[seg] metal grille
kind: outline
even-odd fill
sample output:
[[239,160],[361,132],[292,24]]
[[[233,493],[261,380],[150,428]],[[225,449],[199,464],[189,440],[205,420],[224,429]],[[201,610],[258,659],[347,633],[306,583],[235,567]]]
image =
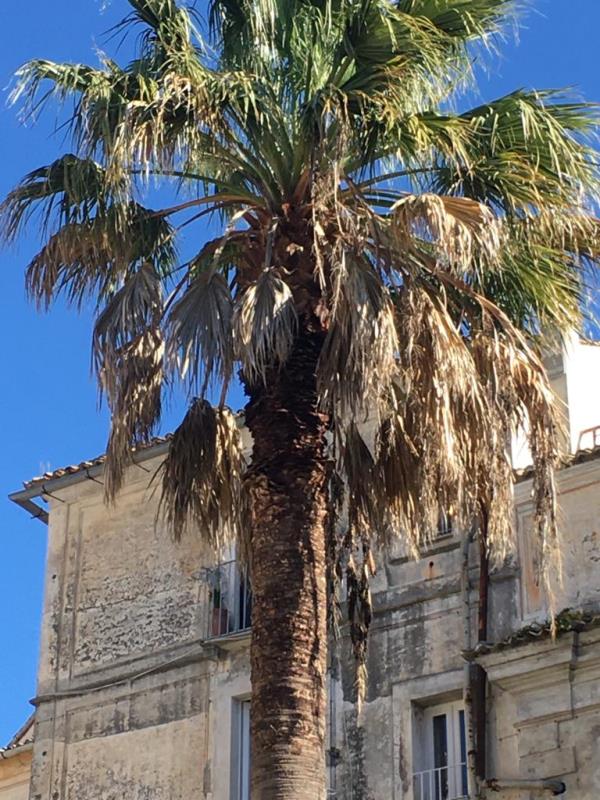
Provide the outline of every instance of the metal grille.
[[577,451],[588,448],[592,449],[600,446],[600,425],[589,429],[582,430],[580,434],[577,447]]
[[237,561],[228,561],[208,571],[209,600],[208,605],[208,623],[207,638],[221,637],[247,630],[251,623],[251,610],[252,602],[249,584]]
[[466,764],[462,763],[452,766],[445,766],[413,773],[413,790],[414,800],[460,800],[469,796],[465,793],[466,779]]

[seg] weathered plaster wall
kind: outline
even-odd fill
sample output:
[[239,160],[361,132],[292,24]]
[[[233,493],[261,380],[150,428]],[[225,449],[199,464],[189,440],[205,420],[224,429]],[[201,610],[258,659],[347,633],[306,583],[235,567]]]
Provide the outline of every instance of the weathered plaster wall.
[[[206,583],[202,569],[211,563],[198,537],[188,537],[176,545],[155,521],[156,501],[148,489],[149,473],[136,466],[115,508],[107,509],[102,500],[102,487],[91,480],[64,490],[52,502],[45,605],[39,673],[32,800],[184,800],[222,796],[213,792],[213,745],[219,722],[211,708],[218,696],[212,685],[239,670],[229,656],[203,644],[207,629]],[[143,466],[152,471],[158,466],[150,462]]]
[[[595,800],[600,794],[600,630],[563,635],[558,642],[545,641],[486,656],[482,660],[491,681],[491,706],[494,712],[490,720],[490,739],[492,743],[492,770],[503,777],[516,777],[537,779],[560,778],[567,785],[567,796],[579,800]],[[529,794],[524,793],[516,797],[528,798]]]
[[[203,571],[212,561],[196,537],[175,545],[155,521],[156,499],[147,488],[155,462],[131,469],[126,488],[114,509],[105,509],[101,485],[89,480],[59,492],[52,504],[31,800],[190,800],[231,800],[231,762],[235,747],[231,726],[237,703],[249,696],[248,637],[223,649],[203,642],[207,629],[207,587]],[[329,773],[339,800],[412,800],[415,718],[430,705],[460,697],[464,682],[464,606],[461,591],[462,552],[456,540],[446,538],[430,549],[418,563],[405,558],[400,549],[384,557],[373,587],[374,616],[368,654],[369,681],[366,700],[359,714],[354,704],[353,667],[347,639],[342,638],[334,655],[331,707],[334,731]],[[566,777],[573,797],[590,800],[598,794],[599,676],[595,674],[600,642],[583,634],[575,642],[546,643],[521,666],[523,651],[490,664],[490,771],[504,777]],[[599,559],[600,459],[568,468],[560,476],[565,585],[557,591],[557,608],[600,605]],[[530,486],[526,481],[515,488],[519,554],[491,579],[490,638],[497,641],[528,620],[547,617],[547,608],[534,583],[525,536],[531,521]],[[477,555],[473,547],[470,570],[472,623],[474,618]],[[498,672],[509,660],[516,673],[511,677]]]
[[0,800],[27,800],[29,793],[29,785],[31,769],[31,751],[27,751],[13,754],[8,758],[0,758]]
[[[412,774],[414,767],[414,721],[420,709],[463,696],[464,664],[461,654],[464,644],[460,549],[451,541],[431,549],[419,563],[391,555],[377,577],[373,602],[375,611],[369,646],[369,681],[366,702],[358,719],[353,703],[352,666],[348,652],[342,660],[342,692],[344,701],[339,708],[337,727],[340,732],[342,758],[336,774],[341,798],[355,800],[413,799]],[[561,777],[567,782],[572,799],[591,800],[600,796],[600,766],[598,760],[600,724],[600,633],[590,631],[573,639],[571,633],[554,643],[548,639],[525,650],[518,648],[488,657],[490,684],[489,709],[489,775],[515,779]],[[600,459],[561,471],[558,481],[561,509],[561,537],[563,552],[563,583],[555,585],[555,608],[600,608]],[[519,551],[491,580],[489,640],[498,641],[534,619],[547,620],[548,604],[536,587],[526,539],[531,523],[530,481],[515,487]],[[477,556],[471,552],[470,586],[477,585]],[[517,800],[529,800],[529,793],[512,792]],[[512,680],[501,678],[508,669]],[[476,595],[471,595],[473,612]]]
[[[580,608],[600,606],[600,458],[578,464],[560,472],[558,480],[560,545],[562,555],[561,577],[555,576],[554,583],[555,605],[556,611],[567,607]],[[548,605],[535,583],[534,555],[528,543],[528,536],[531,532],[533,510],[530,498],[531,486],[529,481],[516,485],[515,498],[522,576],[520,592],[521,615],[524,621],[548,616]]]

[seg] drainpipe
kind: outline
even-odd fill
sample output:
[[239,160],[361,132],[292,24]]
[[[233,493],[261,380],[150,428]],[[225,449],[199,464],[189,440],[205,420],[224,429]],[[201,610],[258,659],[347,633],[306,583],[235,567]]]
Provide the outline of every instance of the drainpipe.
[[[467,763],[468,797],[476,797],[478,793],[476,767],[476,747],[473,717],[473,706],[471,672],[471,664],[466,662],[464,666],[464,675],[463,694],[465,710],[465,725],[467,749]],[[470,546],[473,540],[474,532],[472,528],[464,540],[462,552],[461,583],[463,610],[463,641],[464,651],[469,652],[472,648],[471,618],[470,597],[469,560]]]
[[559,780],[518,780],[490,779],[485,781],[485,785],[490,791],[494,792],[513,791],[517,790],[524,791],[529,791],[556,796],[566,793],[566,787],[565,783]]
[[[481,665],[476,663],[470,665],[472,699],[474,712],[475,742],[475,764],[476,774],[479,782],[483,783],[486,778],[487,752],[487,721],[486,717],[487,681],[487,674]],[[488,514],[485,506],[482,502],[481,508],[479,535],[479,581],[478,604],[478,642],[486,642],[488,637],[489,562],[487,548]]]

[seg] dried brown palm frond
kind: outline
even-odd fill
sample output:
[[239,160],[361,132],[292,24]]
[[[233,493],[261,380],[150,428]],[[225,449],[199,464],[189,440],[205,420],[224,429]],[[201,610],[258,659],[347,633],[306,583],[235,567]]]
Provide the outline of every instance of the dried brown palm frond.
[[334,469],[331,471],[329,490],[330,505],[327,522],[326,559],[327,578],[328,622],[328,629],[337,640],[340,630],[342,595],[343,566],[342,561],[345,550],[341,525],[346,497],[346,485],[342,474]]
[[125,468],[131,461],[131,448],[141,441],[147,441],[154,431],[161,414],[161,399],[164,376],[164,345],[160,322],[162,310],[162,282],[153,265],[147,262],[125,280],[124,284],[110,299],[96,320],[93,338],[93,360],[101,391],[105,393],[111,413],[111,429],[107,450],[107,465],[105,473],[105,492],[107,499],[112,501],[122,484]]
[[[375,490],[378,481],[377,466],[367,442],[369,431],[368,427],[361,431],[352,420],[343,430],[335,433],[341,444],[337,447],[338,465],[332,476],[331,488],[335,512],[328,534],[327,564],[329,585],[329,620],[333,633],[337,636],[338,625],[340,586],[345,575],[347,618],[353,654],[356,662],[355,695],[359,709],[365,697],[367,682],[366,658],[368,637],[372,614],[370,579],[376,572],[371,549],[375,525],[385,526],[388,522],[385,508]],[[342,529],[335,523],[341,523],[344,516]]]
[[442,300],[421,288],[407,286],[397,299],[397,323],[405,338],[399,356],[399,374],[392,390],[394,395],[389,414],[378,431],[378,486],[386,500],[381,500],[388,510],[391,530],[400,533],[415,554],[436,533],[441,509],[456,508],[467,520],[473,504],[470,481],[477,481],[470,458],[472,451],[468,438],[484,426],[484,410],[474,364],[466,342],[459,332]]
[[416,240],[421,238],[432,242],[442,263],[446,262],[461,271],[472,269],[476,261],[491,262],[497,258],[502,239],[502,227],[499,218],[486,206],[470,198],[447,196],[426,193],[418,195],[409,195],[396,202],[391,209],[393,231],[397,237],[400,252],[414,250]]
[[153,262],[163,275],[174,262],[176,255],[173,239],[173,230],[168,222],[139,205],[134,203],[122,207],[114,206],[88,220],[66,224],[55,233],[27,267],[26,286],[29,296],[41,306],[47,309],[58,295],[63,295],[78,308],[86,298],[95,297],[99,303],[112,295],[129,273],[136,272],[142,262]]
[[103,235],[99,236],[89,223],[71,223],[62,228],[50,238],[47,243],[28,265],[26,276],[26,287],[28,295],[36,302],[38,306],[47,310],[58,294],[65,294],[70,302],[78,306],[90,295],[106,296],[121,280],[127,268],[127,262],[114,252]]
[[354,421],[350,421],[341,431],[342,442],[339,447],[340,472],[345,476],[348,502],[348,528],[360,535],[376,531],[383,532],[386,522],[385,506],[372,490],[378,479],[375,460],[367,441],[369,431],[365,429],[361,432]]
[[[532,547],[539,570],[538,578],[552,597],[548,580],[552,570],[560,571],[560,552],[558,546],[558,530],[554,473],[559,461],[558,443],[560,439],[561,425],[555,398],[551,391],[541,360],[517,337],[490,331],[474,336],[473,349],[481,379],[497,411],[499,437],[504,436],[496,445],[496,465],[500,459],[500,447],[506,453],[507,441],[520,429],[527,433],[534,464],[533,497],[536,511]],[[514,535],[512,521],[506,512],[506,502],[511,502],[510,490],[500,491],[502,478],[506,487],[510,486],[512,467],[505,456],[502,462],[503,472],[497,467],[497,487],[487,487],[488,494],[482,493],[488,512],[488,546],[492,557],[497,563],[506,557]]]
[[124,348],[136,337],[143,334],[150,326],[158,327],[162,310],[162,282],[153,265],[147,261],[136,271],[128,276],[119,290],[114,293],[98,316],[94,327],[93,342],[95,367],[99,375],[105,373],[104,382],[111,383],[105,372],[111,368],[106,363],[106,353],[114,354]]
[[297,331],[297,313],[292,293],[288,284],[281,276],[281,271],[276,268],[268,268],[263,270],[257,281],[248,286],[237,299],[233,321],[235,350],[236,358],[240,361],[245,378],[251,382],[266,381],[268,368],[285,364],[291,350]]
[[367,680],[368,676],[366,663],[367,653],[368,636],[372,618],[372,604],[369,580],[370,576],[369,559],[365,552],[356,558],[352,551],[347,561],[346,572],[348,618],[352,648],[356,664],[355,683],[355,694],[358,712],[366,696]]
[[196,399],[173,435],[168,454],[162,466],[162,490],[159,513],[164,515],[177,540],[187,529],[196,529],[207,543],[218,551],[228,544],[238,540],[242,513],[242,478],[244,462],[240,432],[237,419],[228,408],[213,408],[206,400]]
[[178,362],[182,378],[188,376],[197,386],[200,380],[202,397],[211,380],[216,379],[228,385],[233,369],[233,342],[232,329],[233,303],[228,283],[221,273],[211,266],[200,270],[192,279],[181,298],[172,306],[167,323],[168,357]]
[[320,396],[324,406],[335,412],[341,419],[378,412],[379,400],[397,371],[396,360],[399,344],[390,292],[367,259],[342,250],[338,261],[334,262],[332,281],[331,319],[319,361],[318,374]]
[[126,467],[132,463],[132,449],[137,443],[150,440],[161,414],[161,397],[164,378],[163,369],[164,346],[160,330],[149,328],[132,341],[114,350],[109,344],[104,348],[100,379],[102,388],[106,393],[111,414],[111,428],[107,448],[107,458],[105,472],[105,497],[112,502],[122,485]]

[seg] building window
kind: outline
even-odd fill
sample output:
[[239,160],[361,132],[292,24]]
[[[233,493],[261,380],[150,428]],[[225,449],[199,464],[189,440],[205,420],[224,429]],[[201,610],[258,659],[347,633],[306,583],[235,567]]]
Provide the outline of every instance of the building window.
[[467,772],[467,754],[464,706],[459,701],[419,709],[415,715],[414,738],[414,763],[413,784],[414,800],[455,800],[468,797]]
[[453,536],[455,532],[454,530],[452,512],[448,510],[441,510],[438,520],[438,524],[434,540],[442,539]]
[[209,601],[208,638],[219,637],[248,630],[251,624],[251,615],[252,601],[249,583],[238,562],[234,560],[220,564],[207,572],[209,588]]
[[231,796],[232,800],[249,800],[250,796],[250,700],[235,700],[233,709],[232,776],[232,789]]

